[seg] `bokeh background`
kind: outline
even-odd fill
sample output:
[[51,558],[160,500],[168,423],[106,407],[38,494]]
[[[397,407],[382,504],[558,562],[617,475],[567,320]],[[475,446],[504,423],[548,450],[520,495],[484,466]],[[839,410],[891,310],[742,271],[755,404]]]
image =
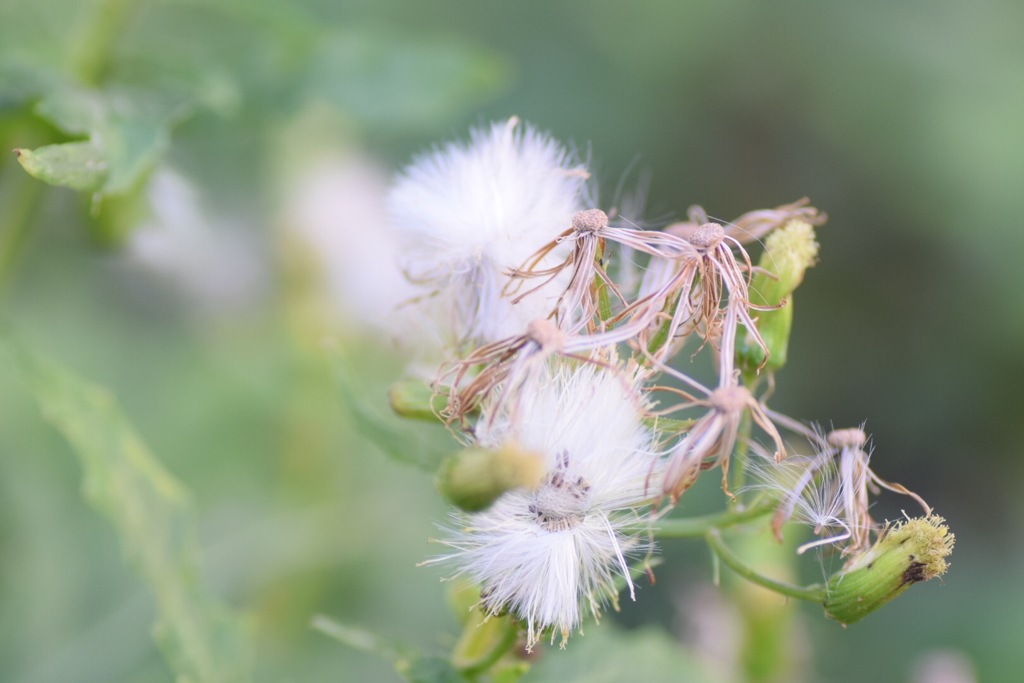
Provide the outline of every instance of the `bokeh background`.
[[[26,174],[12,154],[0,160],[0,316],[23,342],[110,390],[165,467],[190,491],[207,584],[243,616],[257,650],[257,680],[399,681],[390,664],[310,629],[312,615],[325,614],[429,651],[444,651],[458,632],[436,569],[414,566],[435,551],[427,541],[447,514],[422,464],[451,446],[440,430],[390,419],[385,392],[416,347],[391,342],[404,328],[391,306],[406,294],[386,260],[391,248],[380,198],[389,175],[432,143],[465,136],[469,127],[516,114],[590,154],[607,203],[645,198],[643,217],[654,224],[683,216],[693,202],[722,219],[807,196],[831,218],[820,232],[821,260],[798,293],[794,337],[773,407],[798,417],[843,426],[868,422],[880,475],[912,486],[946,517],[958,540],[948,576],[915,589],[864,622],[842,629],[811,608],[799,610],[800,681],[925,681],[937,661],[963,665],[985,681],[1015,681],[1023,668],[1024,468],[1019,436],[1024,380],[1024,229],[1024,4],[1010,0],[915,2],[562,2],[173,0],[9,0],[0,5],[0,148],[32,148],[100,134],[111,153],[111,176],[97,194],[47,186]],[[174,677],[150,636],[156,604],[108,521],[81,497],[82,468],[64,439],[43,419],[10,362],[0,362],[0,680],[16,683],[171,681]],[[660,649],[600,668],[606,680],[744,680],[729,670],[729,624],[715,631],[707,550],[699,543],[669,542],[658,582],[616,620],[630,635],[588,635],[563,653],[545,653],[535,680],[600,680],[582,664],[654,626],[662,631]]]

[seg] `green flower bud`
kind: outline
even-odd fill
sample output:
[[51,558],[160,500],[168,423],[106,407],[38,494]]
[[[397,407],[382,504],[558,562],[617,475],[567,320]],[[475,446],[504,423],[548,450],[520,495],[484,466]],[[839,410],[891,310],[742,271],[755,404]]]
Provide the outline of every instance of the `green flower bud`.
[[433,392],[429,386],[420,381],[411,380],[397,383],[390,388],[389,395],[390,404],[394,413],[402,417],[431,422],[437,422],[440,418],[438,417],[447,405],[447,399],[445,395]]
[[539,485],[545,473],[543,457],[525,450],[511,443],[498,449],[468,448],[446,458],[437,473],[437,487],[444,497],[454,505],[468,512],[476,512],[487,508],[504,492],[517,488],[533,488]]
[[954,537],[941,517],[932,516],[911,519],[886,530],[873,547],[855,559],[851,565],[829,579],[824,607],[827,615],[844,625],[856,622],[904,592],[911,585],[944,574],[948,567],[946,560],[954,545]]
[[[757,326],[769,350],[769,358],[765,366],[775,370],[785,365],[793,314],[791,295],[802,282],[806,270],[816,262],[819,248],[812,225],[802,220],[792,220],[769,235],[765,242],[765,250],[759,262],[759,267],[763,272],[755,272],[749,290],[751,303],[756,306],[781,306],[781,308],[759,312]],[[747,372],[754,372],[764,364],[764,351],[750,335],[746,334],[738,354],[740,364]]]
[[[800,220],[792,220],[768,236],[765,242],[765,249],[758,266],[775,277],[770,277],[764,273],[755,274],[751,289],[751,297],[754,303],[776,305],[791,294],[802,282],[806,270],[814,265],[818,257],[819,245],[816,241],[814,230],[811,224]],[[761,301],[757,301],[757,297],[761,297]]]

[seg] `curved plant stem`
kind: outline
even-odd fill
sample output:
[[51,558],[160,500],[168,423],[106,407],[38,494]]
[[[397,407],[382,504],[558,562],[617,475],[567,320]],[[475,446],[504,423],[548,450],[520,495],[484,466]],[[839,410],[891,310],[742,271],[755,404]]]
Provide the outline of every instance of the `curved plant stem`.
[[471,667],[461,670],[463,675],[474,681],[478,680],[479,676],[487,672],[503,657],[511,651],[517,642],[518,634],[517,627],[513,622],[509,622],[503,632],[501,637],[487,654]]
[[7,186],[0,200],[0,206],[4,207],[3,214],[0,218],[0,295],[3,292],[29,234],[37,202],[44,184],[30,177],[19,169],[5,174],[5,181],[10,176]]
[[[732,457],[732,481],[730,485],[734,491],[741,491],[746,483],[746,475],[748,464],[748,450],[752,427],[752,419],[749,411],[745,411],[742,416],[738,434],[736,449]],[[736,505],[737,501],[733,499],[730,505]],[[751,386],[751,392],[755,388]]]
[[799,586],[767,577],[750,567],[725,544],[718,529],[714,528],[705,533],[705,539],[717,557],[726,565],[742,577],[758,585],[786,596],[819,604],[823,603],[825,599],[825,588],[819,584],[813,584],[809,586]]
[[696,517],[664,520],[657,523],[654,530],[655,536],[661,538],[703,538],[711,531],[732,526],[761,517],[773,511],[778,506],[778,501],[769,499],[756,502],[747,508],[739,510],[728,510],[723,512]]
[[104,0],[95,8],[93,21],[87,25],[79,39],[77,47],[76,71],[79,78],[85,85],[96,86],[101,82],[109,69],[112,55],[112,47],[127,24],[136,4],[134,0]]
[[[731,485],[733,489],[739,491],[745,486],[749,454],[749,446],[752,429],[752,417],[749,410],[743,413],[739,429],[736,448],[732,457],[733,465],[732,469],[733,473]],[[752,395],[756,395],[760,381],[760,377],[755,376],[744,380]],[[732,500],[732,505],[736,505],[736,499]]]

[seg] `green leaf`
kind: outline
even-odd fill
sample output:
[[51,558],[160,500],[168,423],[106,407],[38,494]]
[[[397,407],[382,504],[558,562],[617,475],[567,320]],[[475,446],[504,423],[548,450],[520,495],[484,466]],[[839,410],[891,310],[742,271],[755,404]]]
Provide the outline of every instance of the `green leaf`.
[[25,102],[50,90],[58,79],[53,73],[37,64],[27,64],[20,61],[9,60],[5,62],[0,62],[0,112],[22,106]]
[[126,556],[151,589],[157,601],[156,639],[180,683],[236,683],[250,680],[247,649],[241,621],[206,590],[199,578],[199,561],[191,502],[187,491],[158,461],[128,421],[114,398],[106,390],[83,380],[19,343],[8,333],[0,329],[0,347],[9,352],[24,381],[48,421],[66,438],[83,467],[85,499],[115,525]]
[[[358,374],[354,359],[340,358],[337,367],[338,386],[343,398],[343,404],[349,409],[355,429],[388,456],[397,461],[412,465],[427,472],[435,472],[444,458],[450,451],[450,446],[438,447],[435,439],[428,436],[430,429],[436,434],[442,431],[439,422],[433,428],[425,428],[421,425],[413,425],[391,413],[383,403],[384,396],[373,394],[371,389],[361,386],[357,378]],[[375,405],[375,398],[382,400]]]
[[104,152],[91,142],[78,142],[40,147],[35,150],[19,149],[14,150],[22,167],[32,176],[49,184],[68,187],[76,190],[88,192],[97,190],[107,178],[107,162]]
[[[99,91],[65,87],[56,90],[39,102],[35,108],[37,114],[72,135],[87,135],[94,154],[92,161],[102,166],[106,173],[99,187],[86,188],[45,178],[46,182],[63,185],[77,189],[93,189],[105,194],[119,194],[130,190],[156,164],[168,145],[170,126],[189,111],[179,103],[168,102],[157,94],[131,89]],[[71,148],[63,153],[69,156],[85,143],[73,142],[40,149],[52,149],[55,155],[59,148]]]

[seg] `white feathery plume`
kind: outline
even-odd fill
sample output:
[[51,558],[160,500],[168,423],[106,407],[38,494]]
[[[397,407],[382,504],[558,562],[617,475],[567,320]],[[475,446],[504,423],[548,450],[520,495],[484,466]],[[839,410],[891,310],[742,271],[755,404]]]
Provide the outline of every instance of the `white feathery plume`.
[[848,482],[841,478],[835,461],[832,457],[793,455],[780,463],[759,444],[751,443],[748,464],[753,482],[746,490],[764,490],[779,498],[780,504],[773,522],[773,531],[780,541],[782,525],[791,520],[811,528],[816,538],[800,546],[796,553],[801,554],[812,548],[831,544],[840,545],[850,540],[856,533],[868,533],[870,528],[859,529],[854,527],[859,522],[845,517],[843,503],[848,494]]
[[[558,278],[529,300],[515,305],[501,294],[509,281],[507,273],[525,261],[531,254],[565,230],[581,206],[588,174],[567,149],[546,135],[514,118],[472,132],[470,144],[454,142],[417,158],[397,179],[388,198],[393,224],[403,240],[403,267],[410,278],[441,299],[450,321],[450,331],[456,342],[488,343],[522,333],[531,320],[548,316],[565,287],[566,278]],[[566,250],[560,250],[543,263],[544,267],[562,261]]]
[[508,611],[527,624],[527,648],[532,648],[549,627],[552,640],[560,633],[563,646],[571,631],[579,627],[587,611],[597,618],[603,603],[617,604],[616,578],[621,575],[633,599],[635,593],[626,558],[650,549],[646,538],[636,529],[651,500],[645,482],[659,459],[653,448],[653,433],[643,424],[641,398],[620,374],[593,366],[562,364],[530,386],[532,400],[524,401],[516,420],[500,416],[490,423],[481,422],[480,444],[490,448],[512,443],[542,456],[548,472],[536,490],[509,490],[484,512],[457,515],[458,527],[444,543],[454,551],[428,562],[457,565],[456,576],[463,574],[481,586],[481,605],[490,615]]
[[781,528],[790,518],[811,526],[819,539],[805,544],[797,550],[801,553],[813,547],[828,544],[843,545],[842,554],[856,557],[871,546],[871,533],[879,528],[871,516],[869,493],[877,493],[882,489],[911,496],[929,516],[933,510],[919,496],[900,484],[883,480],[870,467],[871,449],[869,438],[862,428],[837,429],[825,434],[795,422],[794,427],[807,438],[817,451],[813,457],[799,459],[789,468],[775,468],[754,464],[754,476],[761,484],[759,488],[773,489],[782,493],[772,526],[777,537],[781,539]]

